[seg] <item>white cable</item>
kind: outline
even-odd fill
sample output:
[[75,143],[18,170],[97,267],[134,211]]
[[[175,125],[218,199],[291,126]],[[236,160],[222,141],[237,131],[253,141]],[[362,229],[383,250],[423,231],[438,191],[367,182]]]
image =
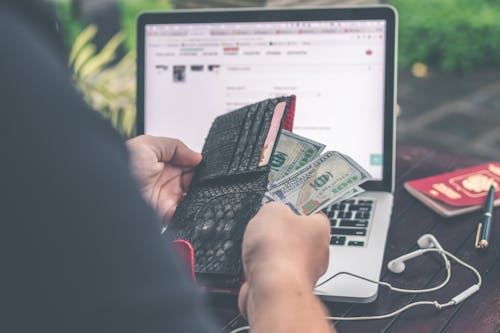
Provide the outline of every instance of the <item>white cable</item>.
[[345,321],[368,320],[375,320],[389,318],[397,315],[410,308],[415,307],[421,305],[433,305],[439,310],[445,307],[451,306],[455,304],[450,302],[443,304],[441,304],[436,301],[420,301],[418,302],[411,303],[397,310],[387,314],[381,315],[370,316],[362,317],[341,317],[327,316],[326,319],[333,320]]
[[[435,291],[440,289],[448,283],[451,278],[451,268],[445,254],[449,254],[451,258],[453,256],[446,251],[438,248],[428,248],[421,250],[423,254],[427,252],[437,252],[441,254],[444,259],[447,272],[447,276],[443,282],[437,286],[425,289],[407,289],[396,287],[394,287],[389,283],[382,281],[378,281],[368,278],[352,273],[343,271],[335,274],[324,281],[316,285],[315,288],[323,285],[330,281],[336,277],[343,274],[352,276],[369,282],[385,286],[394,291],[405,293],[425,293]],[[459,258],[455,258],[455,260]]]
[[437,286],[425,289],[403,289],[405,288],[394,287],[389,283],[382,281],[378,281],[358,275],[357,274],[344,271],[339,272],[330,277],[326,280],[316,285],[315,288],[321,286],[330,281],[336,277],[340,275],[349,275],[366,281],[387,287],[391,290],[403,293],[425,293],[438,290],[445,286],[449,281],[451,277],[451,269],[449,266],[447,269],[447,276],[445,280],[441,284]]
[[458,263],[465,267],[474,272],[478,280],[477,286],[480,287],[482,283],[482,278],[478,270],[469,264],[462,260],[457,257],[444,249],[440,250],[441,251],[449,257],[451,258]]
[[[410,293],[414,294],[425,293],[438,290],[445,286],[449,281],[451,277],[451,267],[448,265],[446,265],[446,269],[447,275],[445,280],[440,284],[434,287],[429,288],[425,289],[408,289],[393,287],[390,283],[382,281],[377,281],[363,276],[348,272],[339,272],[331,276],[324,281],[316,285],[314,288],[317,288],[332,280],[338,276],[343,274],[352,276],[357,278],[363,280],[380,285],[385,286],[394,291],[405,293]],[[481,276],[477,270],[473,267],[455,256],[448,251],[436,248],[429,248],[422,250],[422,253],[431,252],[437,252],[442,255],[446,255],[448,256],[463,266],[469,269],[475,273],[478,279],[478,285],[481,286]],[[446,259],[444,263],[449,263]]]
[[[345,321],[368,320],[375,320],[389,318],[397,315],[413,307],[424,305],[432,305],[438,310],[455,305],[463,301],[468,297],[478,291],[482,283],[482,278],[478,270],[444,249],[434,248],[423,249],[423,253],[430,252],[437,252],[444,256],[449,257],[461,265],[470,270],[476,275],[478,282],[453,298],[452,300],[446,303],[442,304],[436,301],[419,301],[411,303],[399,309],[387,314],[371,316],[351,317],[343,317],[327,316],[326,319],[331,320]],[[425,289],[415,290],[392,287],[389,283],[381,281],[377,281],[348,272],[340,272],[330,277],[326,280],[316,286],[315,288],[322,285],[336,277],[342,274],[346,274],[370,282],[389,287],[391,290],[404,293],[421,293],[433,291],[441,288],[448,283],[451,276],[451,269],[448,260],[445,260],[447,272],[447,277],[443,283],[435,287]],[[250,326],[243,326],[232,331],[229,333],[236,333],[250,330]]]
[[248,331],[250,330],[250,326],[244,326],[240,327],[228,333],[236,333],[244,331]]
[[[455,297],[447,303],[441,304],[436,301],[422,301],[411,303],[399,309],[387,314],[382,315],[359,317],[325,317],[330,320],[362,320],[383,319],[395,316],[410,308],[421,305],[434,305],[438,311],[446,307],[455,305],[474,293],[479,289],[482,283],[482,278],[479,272],[473,267],[449,252],[443,249],[434,248],[424,249],[424,252],[437,252],[445,255],[451,258],[458,263],[474,272],[477,276],[478,282],[474,285]],[[407,289],[394,288],[388,283],[380,281],[376,281],[350,273],[346,273],[348,274],[362,279],[371,282],[387,286],[393,290],[400,292],[407,293],[410,291]],[[419,293],[426,292],[426,290],[437,290],[446,284],[451,276],[450,270],[447,266],[448,276],[445,282],[436,287],[414,291],[414,293]],[[334,276],[336,276],[344,272],[340,272]],[[327,281],[332,279],[330,277]]]

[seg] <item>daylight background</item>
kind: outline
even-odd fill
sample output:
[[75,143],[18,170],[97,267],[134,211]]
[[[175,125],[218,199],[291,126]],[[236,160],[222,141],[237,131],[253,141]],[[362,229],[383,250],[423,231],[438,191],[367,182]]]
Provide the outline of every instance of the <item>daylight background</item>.
[[356,1],[314,0],[309,1],[291,0],[202,1],[190,0],[45,0],[55,7],[59,20],[59,26],[68,48],[68,65],[72,69],[76,83],[88,103],[105,118],[126,138],[135,135],[135,18],[141,11],[195,8],[324,6],[351,5],[389,4],[397,8],[399,15],[398,105],[397,144],[418,145],[453,153],[495,160],[500,160],[500,30],[500,0],[398,0],[378,1],[360,0]]

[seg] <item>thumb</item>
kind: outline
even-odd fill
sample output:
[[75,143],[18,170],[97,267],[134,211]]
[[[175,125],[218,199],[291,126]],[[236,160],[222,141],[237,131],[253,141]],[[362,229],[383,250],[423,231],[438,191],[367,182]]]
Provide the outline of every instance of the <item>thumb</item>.
[[179,166],[193,167],[197,165],[201,162],[202,158],[201,154],[194,151],[189,148],[181,141],[177,139],[169,138],[155,138],[154,143],[150,142],[150,146],[155,152],[158,158],[158,162],[167,162]]
[[202,158],[201,154],[192,150],[188,147],[182,142],[178,140],[175,140],[176,142],[175,150],[170,163],[180,166],[193,167],[197,165],[201,162]]
[[328,217],[323,212],[319,212],[314,214],[306,217],[311,220],[310,226],[314,226],[315,232],[320,238],[318,239],[325,239],[329,244],[330,232],[330,223]]

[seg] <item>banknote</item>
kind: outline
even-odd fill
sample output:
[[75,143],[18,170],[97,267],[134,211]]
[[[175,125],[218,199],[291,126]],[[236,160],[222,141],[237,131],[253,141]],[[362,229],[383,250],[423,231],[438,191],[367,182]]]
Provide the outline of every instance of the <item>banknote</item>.
[[355,186],[353,189],[342,196],[336,199],[327,206],[329,206],[340,202],[344,200],[346,200],[354,196],[364,192],[365,190],[359,186]]
[[282,129],[277,146],[271,160],[271,171],[269,175],[269,185],[279,180],[303,167],[316,158],[324,149],[326,146],[320,143]]
[[[344,195],[338,198],[333,201],[328,205],[323,208],[321,209],[323,209],[329,206],[340,202],[344,200],[346,200],[354,196],[364,192],[365,190],[359,186],[355,186],[352,190],[348,192]],[[262,205],[274,201],[273,199],[268,196],[264,196],[262,200]],[[294,206],[290,208],[294,211],[298,213],[300,213]]]
[[275,201],[269,197],[264,195],[264,196],[261,203],[263,205],[270,202]]
[[329,151],[320,156],[302,168],[271,185],[266,195],[276,201],[281,201],[298,214],[303,215],[309,215],[314,213],[340,199],[344,199],[348,195],[355,190],[357,186],[370,179],[369,173],[353,160],[338,152],[333,151]]

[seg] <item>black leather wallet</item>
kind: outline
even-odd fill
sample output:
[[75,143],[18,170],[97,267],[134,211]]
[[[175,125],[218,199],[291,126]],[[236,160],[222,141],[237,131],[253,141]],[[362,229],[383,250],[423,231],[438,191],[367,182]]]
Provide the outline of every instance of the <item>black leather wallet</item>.
[[203,160],[197,168],[186,197],[180,202],[166,232],[167,236],[172,239],[181,239],[191,243],[194,250],[194,269],[197,283],[207,290],[216,291],[237,292],[240,285],[242,274],[241,251],[242,238],[247,224],[259,209],[267,186],[270,169],[270,159],[278,140],[279,135],[288,111],[292,116],[295,96],[290,96],[265,100],[239,109],[216,118],[207,136],[202,152]]

